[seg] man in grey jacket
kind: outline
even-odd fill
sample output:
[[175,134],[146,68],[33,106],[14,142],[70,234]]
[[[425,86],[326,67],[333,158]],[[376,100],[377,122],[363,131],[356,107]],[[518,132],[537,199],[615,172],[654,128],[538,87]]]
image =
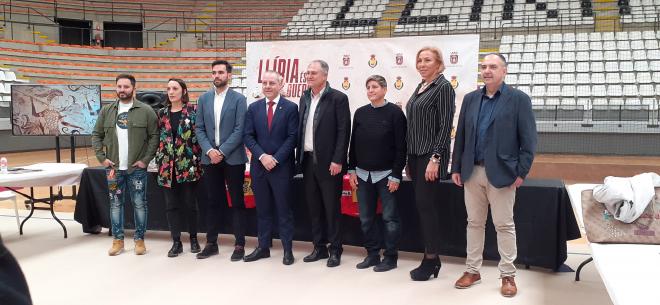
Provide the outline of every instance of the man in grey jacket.
[[247,108],[246,97],[228,87],[232,76],[232,65],[224,60],[216,60],[212,64],[213,89],[205,93],[199,98],[197,111],[196,134],[199,143],[202,149],[202,162],[204,169],[203,179],[206,198],[205,202],[207,209],[207,242],[203,250],[196,255],[199,260],[218,254],[218,246],[217,241],[221,216],[221,208],[229,203],[225,190],[225,183],[229,192],[233,221],[233,230],[235,238],[234,252],[231,257],[231,261],[241,261],[244,255],[245,236],[247,213],[244,202],[243,187],[247,158],[243,142],[243,129],[244,119]]

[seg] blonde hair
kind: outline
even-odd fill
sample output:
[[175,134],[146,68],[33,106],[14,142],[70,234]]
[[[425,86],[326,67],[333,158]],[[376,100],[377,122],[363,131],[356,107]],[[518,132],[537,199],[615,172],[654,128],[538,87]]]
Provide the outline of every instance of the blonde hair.
[[439,73],[443,73],[445,69],[445,63],[444,65],[443,55],[439,48],[435,47],[427,46],[422,48],[417,52],[416,59],[416,63],[419,59],[421,52],[426,51],[427,51],[431,52],[440,65],[439,69]]

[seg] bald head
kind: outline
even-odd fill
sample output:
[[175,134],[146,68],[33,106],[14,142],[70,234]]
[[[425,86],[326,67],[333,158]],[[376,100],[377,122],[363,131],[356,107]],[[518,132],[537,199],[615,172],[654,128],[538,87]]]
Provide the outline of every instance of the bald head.
[[501,54],[493,53],[485,56],[481,64],[481,73],[482,79],[487,88],[487,91],[492,92],[496,92],[501,86],[507,73],[507,64],[505,58]]
[[505,57],[500,53],[489,53],[483,58],[488,57],[494,57],[498,59],[499,59],[503,66],[507,67],[508,65],[508,63]]

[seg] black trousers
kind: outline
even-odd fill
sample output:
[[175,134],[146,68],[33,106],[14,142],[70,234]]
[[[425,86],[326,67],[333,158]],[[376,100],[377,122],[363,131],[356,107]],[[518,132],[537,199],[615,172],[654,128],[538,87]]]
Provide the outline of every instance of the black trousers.
[[[318,165],[313,163],[313,158],[311,154],[305,156],[303,163],[303,183],[305,190],[305,199],[310,212],[314,247],[325,248],[330,242],[330,251],[341,254],[342,250],[341,229],[340,231],[341,210],[342,174],[330,177],[320,177],[316,174]],[[328,171],[328,168],[318,168],[319,171]]]
[[198,230],[198,226],[197,221],[198,217],[197,194],[197,182],[192,182],[178,183],[173,179],[171,187],[162,187],[166,206],[166,213],[169,227],[173,240],[180,240],[182,228],[182,223],[187,223],[190,237],[196,237]]
[[31,305],[32,303],[27,283],[18,263],[11,253],[7,250],[0,237],[0,304],[25,305]]
[[408,155],[408,166],[413,184],[415,203],[418,211],[423,242],[425,249],[425,253],[430,254],[439,254],[440,246],[438,235],[440,234],[440,229],[438,217],[441,203],[438,188],[439,179],[432,182],[425,181],[425,172],[431,154],[419,156],[413,155]]
[[204,165],[204,175],[202,180],[204,184],[206,213],[207,229],[207,243],[212,243],[217,242],[220,226],[222,206],[228,206],[228,200],[225,189],[225,184],[228,190],[232,205],[232,223],[236,246],[245,246],[245,238],[247,222],[247,211],[245,207],[243,186],[244,182],[246,164],[230,165],[223,160],[221,163],[217,164]]

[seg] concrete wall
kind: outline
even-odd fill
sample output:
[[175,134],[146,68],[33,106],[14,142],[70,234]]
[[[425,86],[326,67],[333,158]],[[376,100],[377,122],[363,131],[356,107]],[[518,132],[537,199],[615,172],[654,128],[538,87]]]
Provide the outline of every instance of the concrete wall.
[[[37,136],[12,136],[11,130],[0,130],[0,153],[15,152],[51,149],[55,149],[55,137]],[[91,146],[91,137],[87,136],[81,136],[75,138],[76,147],[87,146]],[[60,142],[61,148],[70,148],[70,137],[60,137]]]
[[609,133],[538,133],[538,153],[545,153],[589,154],[602,155],[628,155],[651,156],[660,156],[660,133],[652,134]]
[[[577,133],[539,133],[537,153],[553,153],[599,155],[628,155],[651,156],[660,156],[660,134],[599,134]],[[55,148],[55,137],[13,137],[10,130],[1,130],[0,135],[0,153],[10,152],[51,149]],[[91,138],[86,136],[76,137],[76,146],[91,146]],[[61,137],[61,147],[67,149],[70,145],[69,137]]]

